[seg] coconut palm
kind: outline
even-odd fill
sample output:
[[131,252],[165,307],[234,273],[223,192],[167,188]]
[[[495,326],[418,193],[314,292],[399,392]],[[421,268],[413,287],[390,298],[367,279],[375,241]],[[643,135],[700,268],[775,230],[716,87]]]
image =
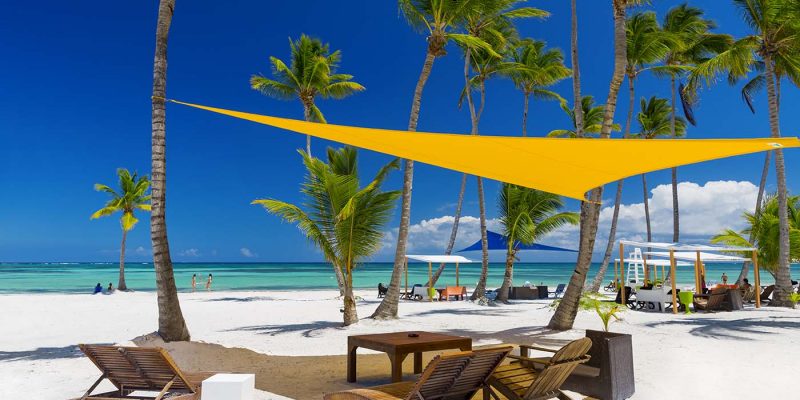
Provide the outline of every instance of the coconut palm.
[[152,128],[151,172],[152,184],[151,201],[152,207],[150,228],[157,288],[158,320],[158,333],[164,341],[189,341],[190,335],[182,314],[176,288],[167,235],[165,216],[166,185],[165,128],[166,110],[165,106],[167,61],[167,40],[175,5],[175,0],[160,0],[157,24],[153,77],[151,130]]
[[[484,48],[491,51],[491,47],[480,39],[461,33],[455,33],[454,29],[464,21],[465,17],[480,12],[480,0],[398,0],[399,10],[411,27],[419,32],[427,34],[427,47],[425,60],[414,91],[408,125],[408,131],[416,131],[421,104],[423,90],[430,74],[436,58],[446,55],[446,44],[451,40],[468,47]],[[403,162],[403,185],[400,222],[393,269],[387,294],[371,317],[379,319],[397,318],[397,313],[401,275],[404,270],[410,214],[414,161],[406,158]]]
[[[677,137],[674,126],[676,122],[676,95],[678,91],[677,80],[691,70],[694,65],[698,64],[729,47],[733,41],[731,35],[717,34],[709,32],[717,26],[713,21],[704,18],[704,13],[701,9],[683,4],[669,10],[665,16],[661,27],[673,40],[664,62],[664,66],[656,71],[661,74],[669,77],[670,81],[672,115],[671,113],[672,137]],[[679,211],[677,177],[677,167],[671,168],[673,211],[673,242],[678,242],[680,230],[679,223]],[[691,100],[684,95],[686,91],[680,90],[685,114],[690,123],[694,124],[694,118],[690,108]]]
[[122,231],[122,238],[120,250],[119,277],[117,288],[122,291],[127,290],[124,271],[126,243],[127,233],[134,228],[138,220],[135,216],[135,210],[151,211],[150,196],[147,194],[150,184],[147,176],[139,177],[136,173],[132,174],[126,169],[121,168],[116,171],[119,179],[119,192],[104,184],[94,184],[94,190],[108,193],[111,197],[103,207],[92,214],[90,219],[95,219],[111,215],[118,212],[122,213],[120,220]]
[[[604,105],[595,106],[593,96],[586,96],[581,98],[581,106],[579,109],[583,118],[583,136],[579,136],[578,131],[578,124],[575,112],[576,108],[570,107],[563,101],[559,106],[570,119],[572,123],[573,129],[559,129],[551,131],[546,135],[549,137],[564,137],[568,138],[589,137],[597,137],[601,133],[605,107]],[[616,123],[612,125],[612,131],[620,131],[621,127]]]
[[[578,41],[578,27],[577,4],[576,0],[571,0],[571,54],[573,97],[573,104],[576,106],[582,103],[579,60]],[[576,132],[578,137],[582,137],[584,122],[582,110],[577,107],[574,110]]]
[[[270,55],[270,62],[274,79],[267,78],[262,75],[252,75],[250,79],[251,88],[271,97],[284,100],[299,99],[303,106],[305,120],[315,122],[326,123],[326,119],[315,103],[316,97],[340,99],[366,89],[361,84],[352,81],[353,75],[337,73],[337,68],[341,58],[341,52],[337,50],[331,53],[328,44],[323,44],[320,40],[303,34],[298,40],[288,39],[291,51],[291,61],[288,67],[284,61]],[[311,154],[311,136],[306,137],[306,152]]]
[[[545,11],[530,7],[524,7],[514,8],[523,0],[482,0],[477,6],[477,12],[470,13],[465,15],[462,25],[469,35],[477,38],[490,37],[497,41],[503,42],[516,40],[518,36],[513,24],[514,19],[527,18],[544,18],[550,14]],[[466,185],[467,175],[462,173],[462,177],[450,237],[444,254],[451,255],[457,236]],[[469,83],[469,70],[470,72],[472,46],[461,44],[465,49],[464,73],[466,85]],[[447,264],[441,263],[426,286],[432,287],[438,280]]]
[[[759,62],[763,63],[763,73],[769,105],[769,117],[771,136],[777,138],[781,136],[779,117],[779,80],[775,77],[786,76],[796,84],[800,81],[800,63],[797,55],[800,50],[800,28],[797,23],[800,12],[796,2],[781,0],[733,0],[747,25],[753,29],[753,34],[739,40],[726,51],[698,65],[693,75],[698,81],[705,77],[706,82],[711,82],[716,75],[725,73],[730,77],[739,77],[747,75]],[[790,250],[788,204],[784,156],[781,148],[774,150],[777,187],[778,210],[780,219],[779,267],[776,276],[776,291],[770,304],[781,306],[789,305],[788,296],[792,289],[790,271]]]
[[558,195],[510,184],[503,183],[498,199],[498,209],[500,216],[500,222],[503,228],[503,234],[507,239],[507,249],[504,279],[496,300],[507,303],[509,290],[513,279],[513,264],[520,244],[531,244],[558,228],[568,224],[576,225],[579,221],[579,214],[572,212],[558,212],[564,205],[563,199]]
[[[773,195],[767,197],[763,210],[759,213],[744,212],[743,217],[746,221],[746,227],[740,231],[727,229],[712,238],[712,242],[741,247],[755,247],[758,251],[759,266],[766,270],[776,278],[780,268],[780,220],[777,196]],[[800,196],[790,196],[787,200],[788,206],[787,210],[790,233],[790,260],[800,260]],[[748,258],[751,254],[743,254]]]
[[[626,73],[629,91],[629,100],[628,111],[626,119],[624,137],[629,138],[630,130],[635,108],[635,82],[639,75],[648,69],[650,65],[663,59],[675,43],[673,35],[661,30],[657,21],[655,13],[649,11],[636,13],[628,18],[626,23],[627,43],[627,64]],[[593,292],[598,292],[608,267],[616,238],[616,232],[622,195],[623,180],[619,180],[617,184],[615,200],[610,229],[604,256],[599,269],[588,291]]]
[[[581,216],[579,252],[575,270],[570,280],[564,295],[548,325],[549,329],[562,330],[571,329],[580,306],[580,300],[586,280],[587,273],[591,264],[600,212],[603,190],[602,186],[589,191],[588,200],[581,203]],[[627,62],[626,55],[626,16],[628,7],[640,4],[643,0],[611,0],[614,24],[614,68],[605,107],[603,122],[600,137],[607,138],[611,135],[619,90],[624,79]]]
[[326,163],[301,151],[307,174],[301,190],[305,198],[304,204],[300,206],[273,199],[261,199],[251,202],[263,206],[267,211],[280,217],[287,222],[296,224],[309,240],[321,250],[326,260],[342,272],[345,278],[344,311],[344,326],[350,325],[358,321],[355,299],[353,292],[353,273],[357,265],[380,249],[384,226],[388,221],[400,191],[382,192],[381,186],[391,170],[399,168],[399,162],[395,160],[383,166],[368,185],[361,187],[358,179],[357,154],[355,148],[345,147],[338,150],[328,148]]
[[526,39],[518,43],[511,55],[512,60],[524,67],[517,69],[516,73],[511,75],[517,89],[523,93],[523,108],[522,135],[527,137],[527,121],[529,105],[529,99],[531,95],[537,98],[547,100],[557,100],[562,103],[566,101],[557,93],[547,88],[570,76],[571,72],[564,64],[563,54],[557,49],[546,49],[546,42],[530,39]]
[[[636,139],[654,139],[664,137],[684,137],[686,130],[686,121],[681,117],[676,117],[673,126],[672,119],[673,110],[669,103],[669,100],[653,96],[649,99],[642,98],[640,102],[640,111],[637,115],[637,120],[640,127],[640,132],[630,136]],[[652,236],[649,207],[649,192],[646,179],[646,174],[642,174],[643,197],[647,236],[647,241],[652,242]]]

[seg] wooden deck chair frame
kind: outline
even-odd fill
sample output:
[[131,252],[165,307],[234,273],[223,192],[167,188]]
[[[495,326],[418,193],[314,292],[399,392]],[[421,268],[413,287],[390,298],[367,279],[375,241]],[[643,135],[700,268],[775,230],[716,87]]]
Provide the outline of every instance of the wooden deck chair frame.
[[[183,400],[198,399],[201,381],[214,373],[188,374],[183,373],[164,349],[158,348],[150,348],[79,344],[80,348],[102,373],[80,399],[90,399],[94,400],[111,399],[161,400],[165,395],[170,394],[170,400]],[[118,390],[91,395],[102,381],[108,379]],[[158,392],[157,396],[130,396],[134,391],[145,391]],[[171,394],[178,394],[177,398]]]
[[[554,352],[553,356],[549,358],[536,359],[523,356],[508,356],[521,362],[502,367],[489,378],[490,389],[484,392],[484,400],[495,399],[500,399],[495,390],[510,400],[542,400],[556,398],[566,400],[570,399],[559,389],[578,365],[587,362],[590,358],[587,354],[592,345],[591,339],[585,337],[571,342],[558,350],[545,349],[532,346],[526,346],[527,349],[536,349]],[[539,364],[543,367],[537,370],[533,364]]]
[[458,352],[435,356],[415,382],[402,382],[372,387],[325,394],[324,400],[439,400],[443,399],[454,400],[469,400],[476,394],[479,389],[488,390],[488,379],[510,352],[513,348],[508,346],[462,352]]

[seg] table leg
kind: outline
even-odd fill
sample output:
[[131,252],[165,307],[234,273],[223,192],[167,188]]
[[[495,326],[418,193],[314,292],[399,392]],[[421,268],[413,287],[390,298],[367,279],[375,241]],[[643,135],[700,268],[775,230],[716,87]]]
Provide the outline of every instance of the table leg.
[[414,355],[414,373],[419,375],[422,371],[422,353],[420,352],[415,352]]
[[407,355],[408,354],[392,354],[388,354],[390,361],[391,365],[391,369],[392,383],[402,382],[402,364]]
[[357,381],[356,380],[357,355],[356,352],[358,346],[349,346],[348,352],[347,369],[347,381],[352,383]]

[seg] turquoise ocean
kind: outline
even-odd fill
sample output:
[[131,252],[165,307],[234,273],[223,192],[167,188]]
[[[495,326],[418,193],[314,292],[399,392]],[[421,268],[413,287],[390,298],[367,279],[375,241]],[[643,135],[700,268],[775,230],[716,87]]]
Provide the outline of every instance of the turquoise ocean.
[[[175,263],[174,268],[177,285],[180,291],[191,291],[191,275],[197,274],[198,288],[203,288],[209,272],[214,276],[212,290],[282,290],[305,289],[336,289],[336,281],[330,264],[322,263]],[[62,263],[0,263],[0,293],[90,293],[98,281],[105,287],[110,281],[116,287],[118,280],[118,263]],[[521,285],[527,281],[537,285],[542,284],[552,286],[568,282],[574,269],[574,263],[516,263],[514,269],[514,285]],[[354,274],[354,286],[358,288],[375,288],[380,281],[387,284],[391,275],[392,263],[366,263],[359,266]],[[132,263],[126,263],[126,281],[129,289],[140,291],[155,291],[155,276],[152,263]],[[710,284],[719,280],[724,271],[732,281],[737,278],[742,264],[708,264],[707,269],[707,279]],[[475,286],[480,272],[480,264],[460,265],[460,285]],[[428,265],[411,263],[409,267],[409,285],[427,281]],[[501,284],[504,271],[504,263],[490,263],[488,285],[491,289]],[[677,272],[677,283],[683,286],[693,285],[693,267],[680,267]],[[455,267],[448,264],[437,286],[455,283]],[[770,284],[773,280],[769,273],[761,272],[762,284]],[[599,267],[598,263],[592,265],[589,275],[593,279]],[[613,280],[613,269],[609,268],[604,284]],[[754,281],[750,272],[750,282]]]

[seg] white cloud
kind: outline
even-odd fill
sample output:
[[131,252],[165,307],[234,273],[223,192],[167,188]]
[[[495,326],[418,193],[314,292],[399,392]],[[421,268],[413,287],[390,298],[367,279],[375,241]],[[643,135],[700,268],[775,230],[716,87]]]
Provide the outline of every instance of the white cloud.
[[144,247],[143,246],[139,246],[133,251],[138,255],[146,255],[150,253],[150,251]]
[[245,247],[242,247],[240,250],[241,255],[247,258],[254,258],[258,256],[258,254],[253,252],[249,249]]
[[195,248],[189,248],[191,249],[186,249],[181,251],[178,253],[180,256],[189,257],[198,257],[201,255],[199,249]]
[[[409,226],[409,232],[407,249],[408,253],[442,253],[448,244],[454,220],[454,216],[444,216],[425,220]],[[459,221],[459,228],[454,250],[455,251],[470,245],[480,239],[480,221],[478,217],[468,216],[462,216]],[[395,249],[398,229],[384,233],[382,248]],[[500,231],[500,224],[498,219],[487,219],[487,229],[494,231]]]

